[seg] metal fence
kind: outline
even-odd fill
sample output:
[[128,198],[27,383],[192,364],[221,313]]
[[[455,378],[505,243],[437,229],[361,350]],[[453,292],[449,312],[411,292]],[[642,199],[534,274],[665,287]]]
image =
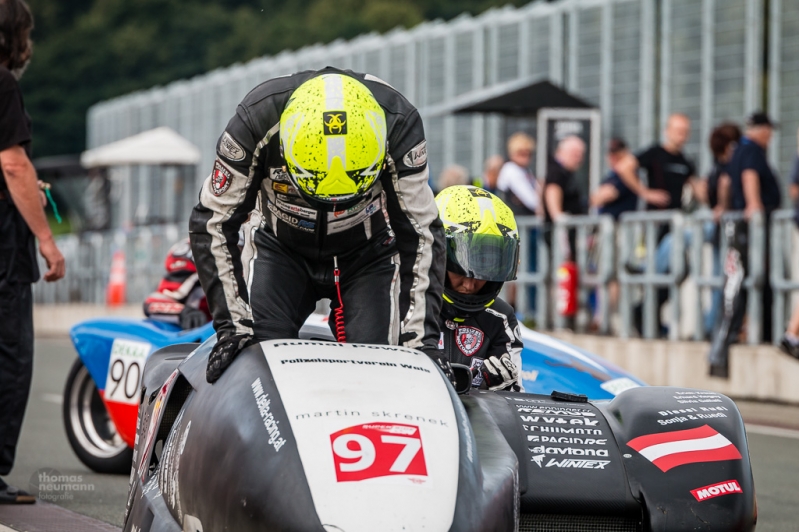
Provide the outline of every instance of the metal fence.
[[[551,303],[554,299],[553,276],[566,259],[575,261],[578,271],[579,306],[584,318],[575,323],[578,330],[585,330],[592,315],[597,318],[597,331],[602,334],[612,333],[610,323],[609,286],[616,281],[620,287],[618,306],[620,325],[616,332],[622,337],[632,337],[638,328],[643,338],[658,338],[659,290],[667,290],[670,309],[668,323],[669,339],[676,340],[687,335],[697,340],[704,339],[710,327],[706,317],[714,302],[700,293],[721,289],[723,280],[722,266],[727,247],[723,233],[714,241],[714,231],[723,231],[726,225],[742,220],[742,213],[728,213],[717,225],[711,213],[702,211],[687,216],[677,211],[651,212],[624,213],[617,224],[608,216],[567,216],[549,229],[540,217],[522,217],[517,220],[521,237],[520,265],[515,293],[516,310],[521,315],[534,318],[539,329],[561,328],[567,323]],[[96,232],[58,237],[58,244],[67,260],[67,277],[58,283],[37,283],[34,288],[35,302],[41,304],[77,302],[104,303],[113,254],[118,250],[124,251],[127,276],[127,302],[139,303],[156,288],[164,273],[164,260],[169,248],[180,238],[185,238],[185,228],[177,225],[138,227],[130,232]],[[770,223],[770,281],[774,294],[773,309],[762,309],[761,296],[766,269],[765,226],[761,216],[749,221],[748,268],[744,286],[748,292],[747,312],[748,316],[747,339],[749,343],[759,343],[764,332],[759,329],[763,312],[773,312],[773,341],[780,338],[790,311],[790,295],[799,289],[799,265],[796,258],[799,248],[792,209],[773,213]],[[692,331],[680,331],[679,324],[684,307],[680,295],[681,285],[689,279],[698,289],[693,302],[696,314]]]
[[[504,151],[502,119],[493,115],[453,115],[451,110],[546,78],[598,107],[602,115],[602,141],[619,134],[633,147],[643,147],[658,138],[661,123],[670,112],[684,112],[692,118],[694,131],[687,150],[704,172],[710,164],[709,152],[701,148],[712,126],[722,120],[742,121],[745,115],[762,105],[762,43],[766,21],[762,0],[564,0],[557,2],[533,2],[521,8],[491,9],[476,17],[462,15],[448,22],[430,21],[408,30],[396,29],[383,35],[371,34],[258,59],[97,104],[87,112],[87,146],[96,147],[157,126],[169,126],[198,146],[203,154],[196,178],[202,181],[212,165],[217,140],[239,101],[257,84],[274,77],[328,65],[371,73],[393,85],[419,108],[425,122],[431,176],[436,176],[447,164],[462,164],[478,175],[487,156]],[[770,112],[792,131],[799,123],[793,89],[798,82],[796,60],[799,8],[787,0],[770,0]],[[780,168],[793,162],[787,144],[795,146],[792,135],[784,135],[779,153]]]

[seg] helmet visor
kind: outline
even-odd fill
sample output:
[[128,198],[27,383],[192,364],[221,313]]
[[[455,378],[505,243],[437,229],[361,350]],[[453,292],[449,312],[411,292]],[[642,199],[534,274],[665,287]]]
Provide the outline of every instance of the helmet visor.
[[501,282],[515,280],[519,257],[519,241],[515,237],[462,232],[447,235],[447,255],[448,261],[459,267],[463,271],[457,272],[468,277],[483,280]]

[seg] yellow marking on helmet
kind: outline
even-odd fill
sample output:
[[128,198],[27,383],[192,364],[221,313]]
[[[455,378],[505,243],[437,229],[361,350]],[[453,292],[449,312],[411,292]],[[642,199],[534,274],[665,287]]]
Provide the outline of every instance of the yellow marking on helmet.
[[484,306],[487,308],[489,307],[492,306],[495,301],[495,299],[493,299]]
[[465,318],[459,318],[455,317],[457,318],[453,318],[453,321],[458,322],[460,323],[465,321]]
[[337,156],[333,158],[328,175],[320,182],[316,188],[316,194],[319,196],[340,196],[350,194],[355,194],[357,191],[357,187],[354,181],[349,177],[345,171],[340,157]]
[[484,209],[481,223],[479,227],[475,232],[475,234],[484,234],[491,235],[502,236],[502,233],[496,223],[493,210]]
[[451,304],[455,302],[445,294],[442,294],[443,299],[447,302]]
[[325,124],[331,132],[337,133],[341,133],[347,121],[341,119],[342,113],[338,113],[336,114],[330,115],[329,120]]

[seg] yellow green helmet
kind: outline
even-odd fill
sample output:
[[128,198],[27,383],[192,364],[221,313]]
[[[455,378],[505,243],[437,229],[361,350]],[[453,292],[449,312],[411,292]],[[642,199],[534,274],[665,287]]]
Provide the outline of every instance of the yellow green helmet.
[[472,278],[500,283],[515,279],[519,258],[519,237],[515,218],[509,207],[499,198],[483,189],[472,186],[460,185],[446,188],[437,195],[436,202],[444,228],[447,241],[447,270]]
[[387,129],[384,111],[368,88],[353,77],[342,74],[330,73],[311,78],[296,89],[290,98],[280,118],[280,143],[289,176],[302,194],[318,202],[333,204],[358,198],[370,189],[384,165],[387,143]]

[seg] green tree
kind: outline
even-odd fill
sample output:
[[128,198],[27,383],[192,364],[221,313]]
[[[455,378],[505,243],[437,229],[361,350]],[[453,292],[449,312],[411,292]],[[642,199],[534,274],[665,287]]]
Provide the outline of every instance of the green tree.
[[490,7],[509,3],[501,0],[328,0],[28,0],[36,20],[34,58],[21,83],[27,108],[34,122],[34,154],[40,156],[80,152],[85,147],[85,117],[87,109],[94,103],[130,92],[197,75],[211,69],[319,42],[326,43],[339,38],[349,39],[370,31],[384,32],[398,26],[411,27],[426,19],[451,18],[465,11],[476,14]]

